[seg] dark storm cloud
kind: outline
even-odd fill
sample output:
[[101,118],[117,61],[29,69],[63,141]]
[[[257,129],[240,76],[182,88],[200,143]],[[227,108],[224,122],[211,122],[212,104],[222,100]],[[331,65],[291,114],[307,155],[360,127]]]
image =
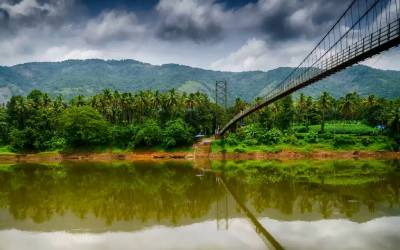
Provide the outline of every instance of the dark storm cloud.
[[203,0],[160,0],[156,8],[159,15],[159,25],[156,33],[159,38],[165,40],[191,40],[197,43],[207,41],[216,41],[223,38],[224,35],[242,32],[258,32],[263,34],[272,42],[286,41],[300,38],[313,39],[318,36],[321,36],[346,8],[351,0],[277,0],[237,1],[235,5],[229,1]]
[[279,41],[300,38],[306,38],[311,39],[323,35],[345,10],[351,1],[349,0],[285,0],[281,1],[269,0],[261,0],[250,9],[252,11],[260,16],[259,30],[265,34],[271,40]]
[[214,41],[218,40],[222,37],[223,33],[224,18],[225,14],[222,5],[212,0],[160,0],[160,1],[156,8],[160,19],[158,28],[156,32],[158,37],[164,40],[191,40],[198,43],[201,42]]
[[44,25],[52,27],[58,27],[71,22],[74,20],[79,20],[79,17],[83,9],[81,5],[75,0],[4,0],[0,2],[0,18],[1,22],[0,26],[2,34],[16,34],[20,29],[37,27],[44,24]]

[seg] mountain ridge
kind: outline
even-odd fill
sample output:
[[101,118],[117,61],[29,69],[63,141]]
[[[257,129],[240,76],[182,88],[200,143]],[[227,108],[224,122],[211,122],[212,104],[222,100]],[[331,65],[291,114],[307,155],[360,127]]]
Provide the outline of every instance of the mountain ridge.
[[[192,92],[199,91],[206,92],[212,99],[215,80],[228,80],[229,95],[232,102],[237,97],[250,101],[256,97],[267,93],[286,76],[293,69],[289,67],[281,67],[267,71],[252,71],[238,72],[216,71],[172,63],[159,65],[154,65],[131,59],[116,60],[88,59],[86,60],[69,60],[57,62],[32,62],[10,66],[0,66],[0,103],[4,103],[13,95],[25,95],[33,89],[37,89],[47,92],[53,96],[62,95],[68,99],[78,94],[93,95],[106,88],[129,92],[151,89],[155,90],[164,91],[174,88],[181,91]],[[381,70],[362,65],[355,65],[299,91],[312,96],[318,96],[321,92],[326,91],[337,97],[356,90],[363,96],[371,94],[391,99],[400,96],[400,91],[398,87],[400,83],[400,71],[390,70]]]

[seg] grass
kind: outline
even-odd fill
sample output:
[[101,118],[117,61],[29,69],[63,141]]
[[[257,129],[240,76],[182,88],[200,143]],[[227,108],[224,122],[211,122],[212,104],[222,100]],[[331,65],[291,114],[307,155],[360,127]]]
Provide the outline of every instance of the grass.
[[387,142],[381,141],[374,142],[366,146],[359,142],[358,142],[353,145],[334,146],[333,140],[327,140],[321,141],[317,143],[306,143],[305,141],[303,145],[295,145],[286,143],[282,143],[274,145],[246,145],[242,143],[238,145],[234,146],[229,145],[221,146],[219,140],[212,142],[212,152],[240,153],[264,152],[267,153],[278,153],[284,151],[296,152],[303,153],[309,153],[317,151],[335,151],[339,152],[344,151],[387,151],[389,146]]
[[3,154],[14,154],[16,153],[12,152],[10,147],[8,146],[0,146],[0,155]]
[[[376,128],[371,127],[365,124],[359,123],[360,122],[355,122],[353,123],[326,123],[325,126],[325,133],[340,134],[348,134],[367,135],[371,135],[378,134],[379,130]],[[310,125],[308,129],[309,129],[309,132],[319,132],[322,126],[318,125]],[[301,125],[299,126],[293,126],[293,130],[297,132],[299,131],[303,131],[307,128],[306,127]]]

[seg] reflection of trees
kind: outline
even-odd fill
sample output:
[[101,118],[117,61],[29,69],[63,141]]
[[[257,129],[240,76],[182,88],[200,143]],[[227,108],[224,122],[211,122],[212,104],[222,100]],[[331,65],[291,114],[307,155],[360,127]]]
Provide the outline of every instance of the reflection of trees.
[[91,163],[93,164],[68,164],[64,166],[24,165],[16,165],[6,171],[0,171],[0,207],[8,207],[11,214],[17,219],[31,218],[36,222],[42,222],[50,219],[53,215],[71,212],[82,218],[91,213],[109,223],[118,220],[131,220],[136,219],[144,221],[153,220],[168,220],[173,223],[177,223],[181,218],[199,218],[208,212],[210,205],[223,195],[221,192],[215,192],[215,178],[211,175],[207,175],[201,178],[196,177],[196,173],[189,165],[173,163],[153,164],[147,165],[142,163],[136,165],[126,164],[115,166]]
[[371,213],[375,211],[378,205],[387,208],[400,208],[400,174],[398,161],[382,162],[344,161],[340,162],[325,161],[323,166],[319,163],[315,162],[307,168],[302,165],[297,169],[293,165],[288,166],[283,163],[271,163],[267,166],[261,166],[255,167],[256,162],[251,163],[247,162],[236,163],[236,168],[230,167],[229,163],[222,167],[227,183],[244,203],[251,204],[258,213],[270,208],[278,210],[284,214],[290,215],[295,213],[299,214],[317,212],[324,218],[330,218],[336,215],[352,217],[364,208]]

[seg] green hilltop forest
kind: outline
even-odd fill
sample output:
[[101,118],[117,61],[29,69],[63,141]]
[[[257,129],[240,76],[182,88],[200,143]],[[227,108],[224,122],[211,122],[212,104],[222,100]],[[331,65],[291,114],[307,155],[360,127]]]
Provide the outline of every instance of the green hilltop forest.
[[[192,93],[199,91],[207,94],[212,99],[214,95],[214,84],[216,80],[227,80],[229,84],[229,95],[231,104],[237,96],[248,102],[259,96],[267,93],[289,73],[292,68],[279,68],[265,72],[259,71],[234,73],[214,71],[173,64],[167,64],[159,66],[152,65],[133,60],[94,60],[71,60],[60,62],[40,62],[22,64],[10,67],[0,67],[0,103],[4,103],[14,95],[26,95],[35,88],[47,93],[53,97],[60,95],[68,99],[80,94],[88,96],[92,96],[107,88],[124,92],[135,92],[143,90],[158,90],[162,92],[172,89],[183,92]],[[363,96],[373,95],[390,99],[400,96],[400,91],[398,87],[400,83],[400,72],[380,70],[364,66],[358,65],[347,69],[299,92],[316,97],[325,91],[337,98],[351,92],[356,92]]]

